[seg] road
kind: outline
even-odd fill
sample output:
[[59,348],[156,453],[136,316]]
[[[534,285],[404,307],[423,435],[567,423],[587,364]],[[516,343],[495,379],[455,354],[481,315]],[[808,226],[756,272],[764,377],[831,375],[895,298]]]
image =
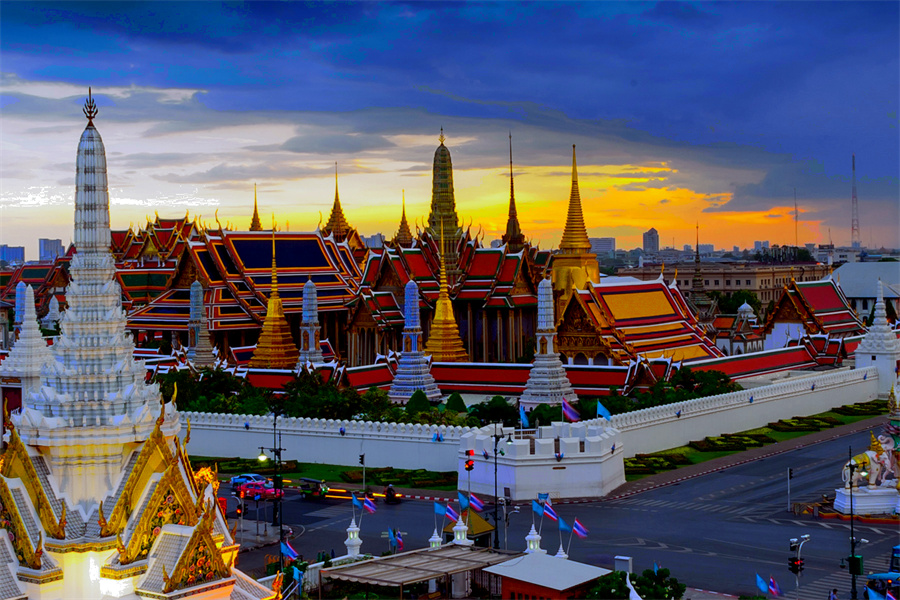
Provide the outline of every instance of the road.
[[[572,559],[609,568],[617,555],[632,556],[635,571],[651,568],[654,562],[669,569],[682,582],[694,587],[738,595],[755,593],[755,576],[774,577],[788,597],[795,597],[795,579],[787,569],[789,539],[808,533],[812,539],[803,547],[806,568],[800,579],[800,598],[826,598],[831,588],[839,588],[840,598],[849,598],[850,576],[838,566],[849,553],[849,523],[794,516],[788,511],[786,471],[793,467],[792,501],[813,501],[834,493],[850,445],[856,454],[868,446],[869,432],[861,432],[619,499],[556,505],[556,512],[570,525],[576,517],[591,532],[586,539],[572,538],[568,553]],[[344,554],[345,531],[350,519],[350,502],[337,500],[306,501],[291,493],[286,496],[284,522],[295,531],[294,547],[309,560],[320,551]],[[406,549],[425,547],[436,525],[432,502],[406,500],[402,505],[379,505],[375,515],[364,514],[361,524],[362,551],[377,555],[388,549],[386,533],[388,526],[402,531]],[[900,533],[895,526],[856,524],[856,537],[869,540],[857,550],[864,558],[865,572],[885,571],[892,546],[900,543]],[[529,506],[509,518],[508,540],[510,549],[524,549],[524,539],[533,521]],[[556,525],[545,519],[542,529],[543,548],[555,554],[561,542]],[[262,553],[277,553],[277,547],[241,556],[243,569],[262,564]],[[570,544],[566,534],[562,544]],[[485,514],[492,515],[490,505]]]

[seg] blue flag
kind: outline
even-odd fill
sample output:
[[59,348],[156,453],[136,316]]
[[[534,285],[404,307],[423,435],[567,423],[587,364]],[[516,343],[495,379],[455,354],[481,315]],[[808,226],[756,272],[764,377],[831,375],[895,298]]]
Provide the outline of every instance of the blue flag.
[[540,501],[549,503],[549,493],[539,493],[538,496],[538,500]]
[[611,420],[611,414],[608,409],[603,406],[601,402],[597,401],[597,417],[602,417],[608,420]]
[[303,572],[301,572],[295,565],[293,568],[292,566],[293,572],[293,580],[298,583],[298,585],[302,583],[303,576]]
[[351,493],[353,506],[357,508],[363,508],[363,505],[361,501],[356,497],[355,493]]
[[468,508],[469,502],[468,498],[461,492],[458,491],[458,497],[461,509],[461,510],[465,510]]
[[761,593],[766,594],[768,593],[768,585],[766,581],[758,574],[756,574],[756,584]]
[[562,518],[563,517],[559,517],[559,530],[562,532],[572,532],[572,527],[565,522]]
[[387,531],[388,535],[389,543],[391,547],[396,547],[397,545],[397,541],[392,529],[390,528],[389,527]]
[[527,416],[525,412],[524,406],[520,405],[519,409],[520,413],[520,417],[521,423],[523,428],[529,428],[529,422]]
[[435,501],[434,504],[434,511],[436,515],[444,517],[446,513],[446,509],[445,506]]
[[532,499],[532,510],[540,516],[543,517],[544,511],[544,510],[543,506],[536,501]]

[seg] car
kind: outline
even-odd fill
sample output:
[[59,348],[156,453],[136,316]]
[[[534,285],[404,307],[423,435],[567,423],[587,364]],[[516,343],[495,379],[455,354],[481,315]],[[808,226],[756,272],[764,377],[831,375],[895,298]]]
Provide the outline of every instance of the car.
[[283,489],[275,489],[271,487],[267,487],[263,484],[259,482],[246,482],[239,487],[238,492],[243,494],[244,500],[255,500],[258,494],[260,500],[269,500],[283,497],[284,493]]
[[324,480],[317,479],[313,478],[303,477],[299,479],[301,496],[305,499],[310,498],[323,498],[328,493],[329,489]]
[[261,475],[253,473],[247,473],[245,474],[237,475],[231,478],[230,482],[234,490],[237,491],[242,484],[249,482],[253,482],[260,483],[267,487],[273,487],[272,482],[265,477]]

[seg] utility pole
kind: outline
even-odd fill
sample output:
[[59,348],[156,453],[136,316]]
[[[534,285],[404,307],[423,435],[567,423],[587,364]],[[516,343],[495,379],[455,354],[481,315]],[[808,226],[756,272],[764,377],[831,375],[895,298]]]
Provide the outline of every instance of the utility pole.
[[788,467],[787,472],[787,492],[788,508],[788,512],[792,512],[791,495],[791,480],[793,477],[793,469]]
[[852,154],[852,180],[851,219],[851,248],[861,248],[861,240],[859,224],[859,219],[855,163],[855,154]]

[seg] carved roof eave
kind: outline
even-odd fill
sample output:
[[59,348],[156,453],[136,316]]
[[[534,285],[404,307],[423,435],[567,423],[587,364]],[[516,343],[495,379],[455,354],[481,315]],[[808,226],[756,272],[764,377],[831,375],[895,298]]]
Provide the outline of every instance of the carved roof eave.
[[[170,576],[164,578],[163,593],[168,594],[176,590],[196,585],[209,584],[219,580],[225,579],[231,576],[231,569],[225,564],[212,536],[212,527],[215,510],[212,506],[207,506],[200,518],[189,541],[174,567]],[[191,568],[196,565],[199,551],[201,546],[205,546],[209,554],[210,568],[208,572],[212,576],[196,583],[188,583],[188,578],[191,573]]]
[[[0,469],[0,475],[9,478],[17,477],[21,479],[37,512],[42,526],[53,539],[65,539],[65,513],[57,517],[54,513],[47,494],[36,471],[30,456],[16,429],[11,423],[7,423],[7,427],[10,433],[10,439],[6,449],[3,454]],[[18,471],[17,466],[21,467],[21,472]]]
[[158,420],[148,439],[142,447],[134,467],[129,475],[121,495],[107,520],[106,525],[101,527],[100,537],[108,537],[114,535],[122,530],[128,518],[127,513],[132,507],[126,507],[126,504],[130,504],[135,496],[136,488],[141,479],[145,479],[144,474],[155,452],[159,452],[161,456],[161,465],[168,465],[173,462],[174,457],[161,430],[162,423]]
[[[783,302],[789,301],[800,318],[807,332],[812,333],[818,333],[823,330],[821,323],[814,313],[802,297],[802,295],[796,287],[796,282],[791,282],[792,290],[785,286],[782,293],[770,314],[767,317],[765,326],[763,328],[763,335],[769,335],[774,327],[775,319]],[[810,320],[820,328],[817,330],[810,325]]]
[[16,553],[16,557],[21,566],[37,570],[41,570],[42,539],[37,540],[36,545],[32,546],[31,541],[17,505],[7,484],[5,476],[0,478],[0,500],[10,516],[10,524],[12,528],[10,540]]

